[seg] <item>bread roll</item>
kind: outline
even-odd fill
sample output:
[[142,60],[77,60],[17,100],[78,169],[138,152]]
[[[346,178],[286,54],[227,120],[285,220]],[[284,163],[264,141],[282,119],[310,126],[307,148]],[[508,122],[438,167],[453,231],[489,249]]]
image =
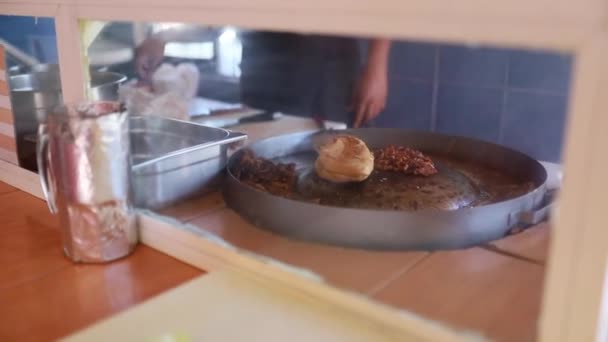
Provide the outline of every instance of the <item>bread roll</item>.
[[318,151],[319,155],[315,163],[315,169],[318,176],[326,180],[337,183],[352,182],[359,182],[367,179],[373,170],[374,166],[374,156],[365,143],[361,140],[353,136],[346,135],[334,136],[327,142],[318,147]]

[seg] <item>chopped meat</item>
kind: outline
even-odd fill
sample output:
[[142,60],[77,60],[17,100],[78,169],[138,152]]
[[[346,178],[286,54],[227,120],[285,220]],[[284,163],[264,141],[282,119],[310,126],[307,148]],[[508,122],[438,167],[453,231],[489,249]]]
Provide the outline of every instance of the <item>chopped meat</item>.
[[375,160],[374,167],[378,170],[398,172],[415,175],[428,176],[435,174],[438,172],[432,160],[419,151],[407,147],[390,145],[375,152]]
[[234,175],[242,182],[257,189],[268,192],[272,194],[285,197],[289,197],[293,194],[296,180],[295,164],[274,163],[267,159],[256,157],[253,151],[247,149],[243,151],[242,155],[234,170]]

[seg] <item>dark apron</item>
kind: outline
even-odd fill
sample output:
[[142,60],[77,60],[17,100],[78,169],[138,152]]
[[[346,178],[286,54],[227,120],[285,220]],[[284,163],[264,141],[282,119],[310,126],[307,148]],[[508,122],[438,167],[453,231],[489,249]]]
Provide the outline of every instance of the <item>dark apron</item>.
[[349,110],[354,84],[357,78],[360,65],[360,58],[357,40],[349,38],[267,32],[242,32],[243,56],[241,67],[241,99],[245,104],[253,107],[306,117],[319,116],[325,119],[350,123],[352,119]]

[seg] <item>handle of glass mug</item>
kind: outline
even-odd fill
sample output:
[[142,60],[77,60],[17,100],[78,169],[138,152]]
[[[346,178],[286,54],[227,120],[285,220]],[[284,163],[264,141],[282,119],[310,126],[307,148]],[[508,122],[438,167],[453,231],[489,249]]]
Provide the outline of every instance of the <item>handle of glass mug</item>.
[[48,147],[49,137],[46,131],[46,125],[41,124],[38,133],[37,156],[37,162],[42,190],[50,212],[54,214],[57,212],[54,193],[49,185],[49,179],[51,178],[49,175],[50,171],[48,163]]

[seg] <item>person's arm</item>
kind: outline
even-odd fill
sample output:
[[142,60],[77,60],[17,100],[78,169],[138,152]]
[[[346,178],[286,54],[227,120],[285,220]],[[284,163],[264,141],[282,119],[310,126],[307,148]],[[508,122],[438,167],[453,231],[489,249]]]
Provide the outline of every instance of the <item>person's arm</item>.
[[166,42],[209,38],[205,35],[211,35],[215,33],[214,29],[203,27],[182,27],[170,28],[151,34],[136,48],[134,62],[135,70],[142,84],[150,84],[152,75],[162,62],[164,58],[165,46]]
[[155,70],[159,67],[163,60],[166,41],[163,37],[154,35],[147,38],[135,49],[134,66],[137,75],[141,84],[150,85],[152,76]]
[[368,53],[367,61],[363,68],[362,72],[355,88],[355,92],[353,96],[353,110],[355,114],[353,126],[358,127],[378,116],[385,107],[388,94],[388,66],[391,41],[387,39],[375,39],[370,42]]

